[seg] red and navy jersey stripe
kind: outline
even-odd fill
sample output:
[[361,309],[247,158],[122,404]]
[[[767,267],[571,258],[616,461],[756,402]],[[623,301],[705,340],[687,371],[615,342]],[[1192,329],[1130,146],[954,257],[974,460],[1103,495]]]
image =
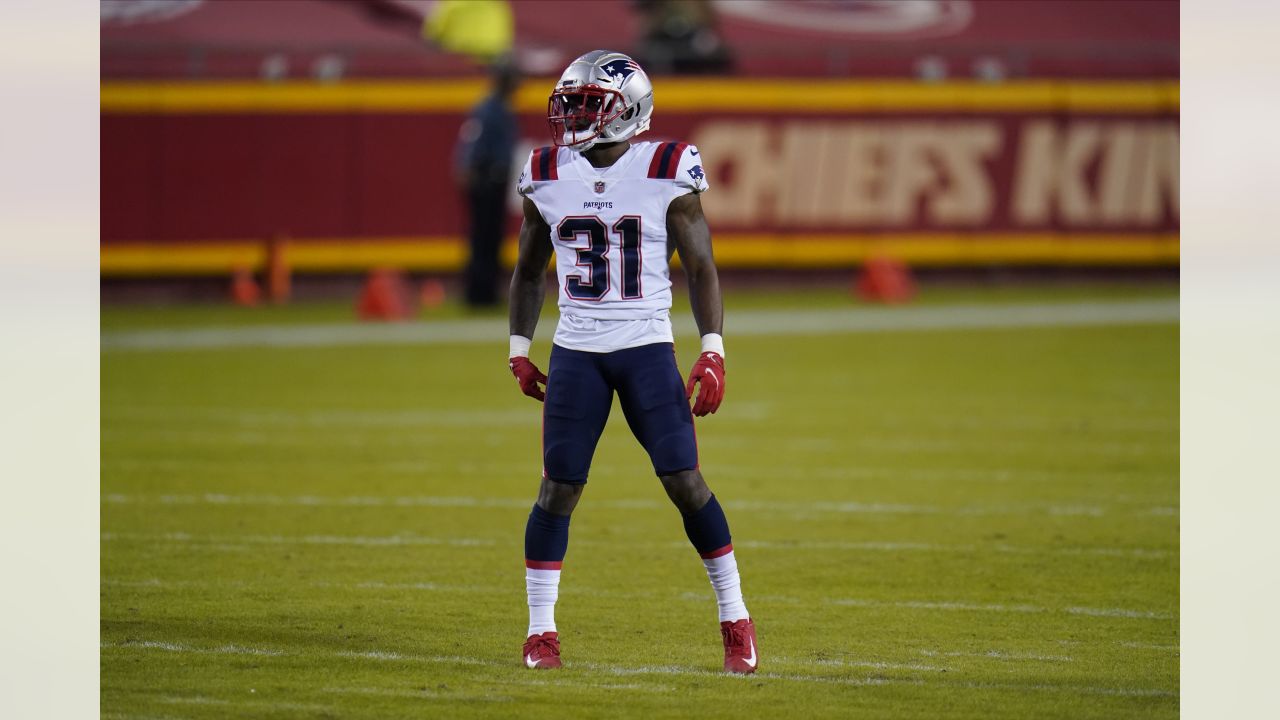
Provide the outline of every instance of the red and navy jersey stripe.
[[655,150],[649,169],[648,177],[656,179],[675,179],[680,159],[688,144],[679,142],[661,143]]
[[532,181],[558,180],[557,162],[557,154],[558,148],[554,146],[535,148],[531,160]]

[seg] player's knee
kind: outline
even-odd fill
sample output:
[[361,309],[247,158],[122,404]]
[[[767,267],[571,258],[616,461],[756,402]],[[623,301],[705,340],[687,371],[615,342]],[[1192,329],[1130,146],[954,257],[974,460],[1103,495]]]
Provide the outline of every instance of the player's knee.
[[[656,472],[659,476],[676,475],[690,468],[696,468],[698,461],[697,448],[691,432],[674,432],[666,435],[648,444],[647,449]],[[673,468],[680,469],[674,473],[670,473],[665,470]]]
[[585,482],[590,463],[592,448],[576,441],[544,441],[543,464],[546,475],[561,483],[568,484],[579,484]]
[[543,510],[556,515],[571,515],[584,489],[584,484],[574,484],[558,481],[548,478],[543,478],[540,486],[537,503]]
[[670,499],[683,514],[693,513],[700,509],[710,500],[711,492],[697,468],[661,476],[662,483]]

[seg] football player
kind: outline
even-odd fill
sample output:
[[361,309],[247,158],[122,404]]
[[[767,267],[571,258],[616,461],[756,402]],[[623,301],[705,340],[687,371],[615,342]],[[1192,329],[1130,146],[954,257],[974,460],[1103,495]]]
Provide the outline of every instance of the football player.
[[[632,433],[646,450],[669,498],[683,515],[684,529],[704,564],[717,599],[726,671],[752,674],[758,666],[755,630],[744,603],[729,528],[722,508],[700,474],[693,419],[717,412],[725,392],[725,354],[722,336],[722,302],[709,231],[698,196],[709,187],[697,148],[684,142],[632,142],[633,138],[649,128],[654,107],[651,80],[634,60],[621,53],[597,50],[575,59],[563,73],[549,99],[548,115],[554,145],[533,150],[518,180],[524,215],[517,262],[510,288],[510,367],[524,394],[543,402],[543,478],[525,533],[526,581],[530,620],[522,659],[529,668],[556,668],[562,665],[554,612],[571,515],[583,492],[592,456],[607,419],[615,392]],[[669,312],[671,304],[670,258],[677,251],[688,279],[693,312],[702,340],[702,351],[685,383],[676,365]],[[556,258],[560,318],[555,331],[547,376],[527,356],[545,294],[545,270],[553,252]]]

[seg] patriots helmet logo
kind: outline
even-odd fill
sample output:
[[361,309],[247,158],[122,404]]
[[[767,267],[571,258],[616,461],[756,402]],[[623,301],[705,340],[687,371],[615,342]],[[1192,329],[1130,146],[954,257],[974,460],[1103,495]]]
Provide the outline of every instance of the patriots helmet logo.
[[629,58],[614,60],[599,67],[600,70],[609,76],[601,79],[615,82],[620,89],[634,73],[640,69],[639,65]]
[[704,173],[703,168],[699,165],[695,165],[687,171],[694,181],[700,181],[704,179]]

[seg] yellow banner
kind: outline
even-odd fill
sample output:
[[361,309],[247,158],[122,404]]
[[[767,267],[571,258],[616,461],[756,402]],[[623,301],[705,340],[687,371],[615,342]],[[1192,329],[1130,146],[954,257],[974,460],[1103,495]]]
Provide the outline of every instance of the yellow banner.
[[[1180,85],[1175,81],[1011,81],[997,84],[966,81],[927,83],[913,81],[777,80],[664,78],[655,94],[655,106],[671,111],[768,112],[772,111],[850,113],[919,111],[976,112],[1040,112],[1056,110],[1093,113],[1178,111]],[[409,81],[356,80],[331,84],[307,81],[279,82],[104,82],[99,92],[102,113],[235,113],[362,112],[456,113],[468,111],[489,89],[484,79]],[[544,112],[552,79],[526,80],[515,98],[517,112]]]

